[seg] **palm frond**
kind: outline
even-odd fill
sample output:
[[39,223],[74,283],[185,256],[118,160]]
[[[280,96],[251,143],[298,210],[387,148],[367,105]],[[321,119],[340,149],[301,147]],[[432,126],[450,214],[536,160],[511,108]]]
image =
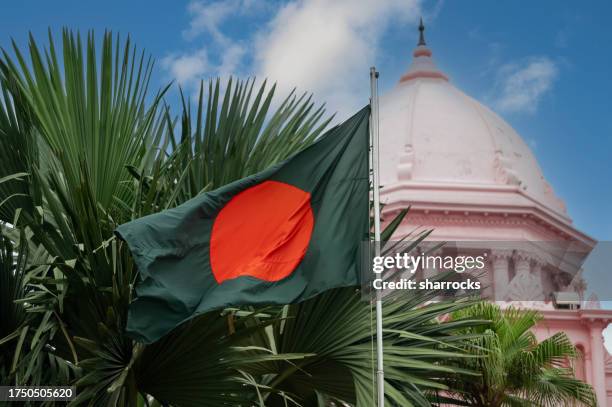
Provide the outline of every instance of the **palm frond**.
[[479,357],[475,359],[462,359],[460,365],[478,372],[482,375],[471,381],[455,381],[452,386],[458,397],[475,405],[546,406],[577,404],[588,406],[596,405],[593,389],[587,384],[575,378],[573,369],[566,367],[568,362],[579,356],[577,350],[565,333],[558,333],[541,342],[537,341],[532,330],[542,317],[537,311],[512,308],[502,310],[498,305],[484,302],[453,314],[454,319],[468,317],[490,319],[490,324],[485,328],[477,328],[482,335],[473,340],[473,350]]
[[[41,49],[31,37],[27,57],[15,45],[12,54],[5,51],[1,59],[0,158],[11,156],[10,148],[21,153],[18,158],[0,162],[0,219],[12,222],[24,239],[36,253],[16,275],[24,276],[19,284],[12,281],[5,287],[22,287],[7,294],[15,317],[3,334],[13,353],[9,374],[18,373],[21,381],[77,383],[79,398],[74,404],[107,405],[136,405],[152,396],[162,403],[184,406],[209,405],[320,405],[334,399],[360,406],[371,405],[373,394],[373,324],[371,302],[355,288],[336,289],[299,304],[262,310],[242,309],[208,313],[173,331],[157,343],[144,347],[125,335],[125,323],[137,271],[125,245],[113,238],[113,229],[122,222],[180,204],[204,191],[259,171],[289,157],[312,142],[331,121],[309,96],[291,94],[272,112],[275,87],[255,86],[255,80],[202,83],[195,114],[184,97],[179,136],[169,107],[160,105],[166,88],[150,96],[148,90],[153,64],[129,42],[105,32],[99,50],[92,32],[83,41],[80,35],[64,30],[60,49],[49,34],[49,46]],[[438,293],[419,293],[387,301],[384,308],[384,320],[388,401],[397,405],[428,405],[439,390],[448,390],[448,379],[474,374],[457,362],[469,356],[466,349],[473,337],[456,331],[478,329],[479,319],[442,320],[442,315],[460,311],[472,303],[468,300],[426,304]],[[406,215],[402,211],[384,234],[390,237]],[[15,261],[6,256],[5,267]]]

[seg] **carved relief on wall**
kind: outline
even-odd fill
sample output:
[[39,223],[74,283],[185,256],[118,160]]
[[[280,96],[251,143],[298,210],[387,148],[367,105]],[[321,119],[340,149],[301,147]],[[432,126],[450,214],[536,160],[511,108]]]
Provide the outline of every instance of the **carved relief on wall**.
[[517,302],[516,306],[526,306],[536,308],[548,308],[548,305],[544,303],[545,297],[540,275],[532,274],[532,264],[537,265],[537,269],[541,271],[541,265],[538,260],[530,252],[518,251],[514,255],[515,267],[516,273],[514,277],[510,282],[506,294],[506,300]]
[[405,146],[404,152],[400,155],[399,159],[398,170],[398,178],[400,181],[404,180],[408,180],[412,179],[414,166],[414,151],[412,145],[409,144]]
[[519,179],[517,172],[512,169],[512,165],[509,159],[505,157],[502,150],[496,150],[495,154],[494,165],[496,177],[496,181],[503,184],[518,185],[522,185],[522,180]]

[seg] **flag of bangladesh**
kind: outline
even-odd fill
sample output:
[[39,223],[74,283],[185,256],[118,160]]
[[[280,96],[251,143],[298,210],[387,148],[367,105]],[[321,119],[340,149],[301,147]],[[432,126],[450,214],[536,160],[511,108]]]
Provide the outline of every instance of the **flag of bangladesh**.
[[301,301],[332,288],[359,284],[359,245],[368,235],[368,160],[369,106],[342,124],[326,132],[317,142],[283,162],[258,174],[237,181],[209,193],[202,194],[177,207],[121,225],[116,232],[128,244],[141,276],[136,286],[136,297],[129,309],[127,331],[133,336],[147,343],[155,341],[186,320],[209,310],[231,306],[250,304],[284,304]]

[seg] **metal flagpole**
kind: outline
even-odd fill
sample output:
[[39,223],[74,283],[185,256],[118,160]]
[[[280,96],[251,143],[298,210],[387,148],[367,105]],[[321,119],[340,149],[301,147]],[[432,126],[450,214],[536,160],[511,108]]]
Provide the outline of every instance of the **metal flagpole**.
[[[378,91],[377,86],[379,73],[377,72],[375,67],[370,67],[371,100],[371,113],[370,122],[372,165],[373,193],[374,229],[374,238],[375,256],[380,256],[380,240],[381,236],[380,213],[380,196],[379,191],[380,187],[379,174],[379,132],[378,99]],[[382,305],[381,294],[380,290],[376,290],[376,328],[377,372],[377,407],[384,407],[384,376],[383,353]]]

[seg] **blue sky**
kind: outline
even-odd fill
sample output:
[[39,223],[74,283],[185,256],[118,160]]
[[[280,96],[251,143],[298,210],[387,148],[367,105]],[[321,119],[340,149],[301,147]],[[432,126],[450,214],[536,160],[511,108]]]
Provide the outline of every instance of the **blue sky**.
[[607,21],[612,14],[612,2],[551,1],[527,2],[382,0],[377,1],[315,0],[280,2],[261,0],[235,0],[176,2],[144,0],[91,2],[58,0],[50,2],[30,1],[4,3],[0,15],[0,46],[9,47],[11,36],[23,47],[29,30],[41,42],[45,41],[48,26],[56,32],[63,26],[81,30],[93,29],[100,33],[106,28],[127,35],[156,58],[155,83],[159,86],[174,78],[192,94],[198,78],[230,75],[268,77],[279,82],[282,92],[296,85],[300,91],[314,91],[315,98],[343,116],[367,102],[368,91],[367,72],[369,66],[375,64],[381,73],[381,93],[392,87],[408,65],[417,36],[416,25],[419,15],[426,19],[426,36],[438,65],[448,74],[455,85],[500,113],[530,144],[546,176],[558,195],[565,201],[577,227],[599,240],[612,240],[612,83],[610,72],[612,31]]

